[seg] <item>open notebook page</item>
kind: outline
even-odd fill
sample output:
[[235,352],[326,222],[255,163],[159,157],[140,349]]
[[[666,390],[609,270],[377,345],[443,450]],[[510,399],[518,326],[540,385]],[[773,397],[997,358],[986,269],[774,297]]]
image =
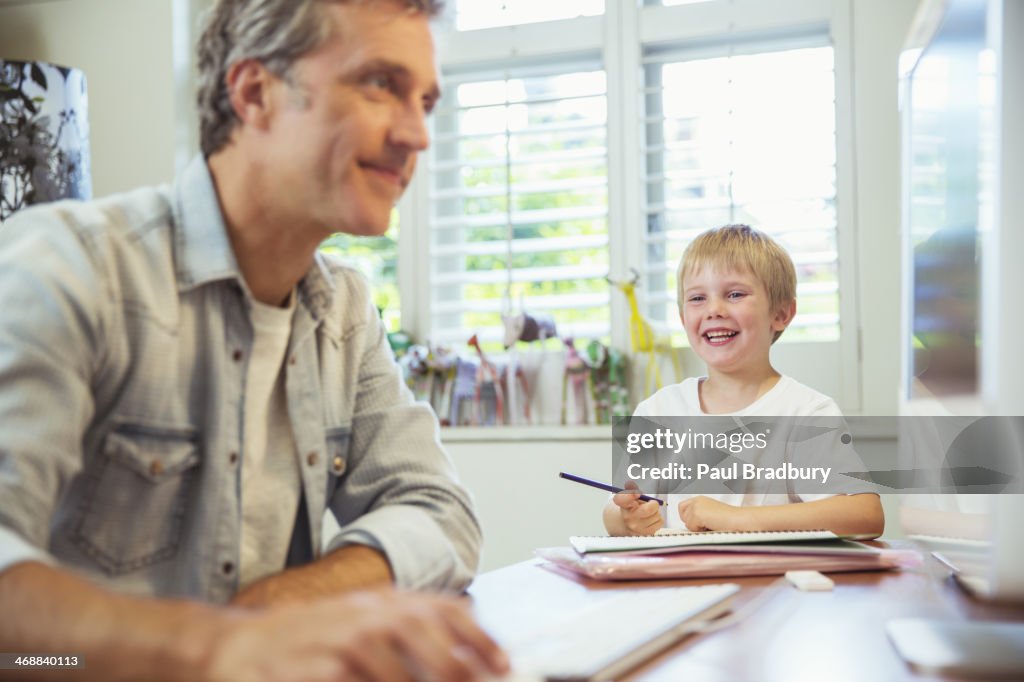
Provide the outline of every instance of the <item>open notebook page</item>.
[[673,532],[648,536],[574,536],[570,538],[570,544],[578,553],[655,551],[673,548],[706,545],[762,544],[775,543],[838,540],[839,536],[828,530],[802,530],[798,531],[722,531],[696,532]]

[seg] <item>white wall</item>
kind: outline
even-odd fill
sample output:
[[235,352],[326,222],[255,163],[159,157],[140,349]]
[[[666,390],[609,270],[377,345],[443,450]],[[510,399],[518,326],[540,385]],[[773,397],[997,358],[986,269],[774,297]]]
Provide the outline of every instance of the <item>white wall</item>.
[[480,571],[486,571],[530,558],[535,548],[566,545],[569,535],[605,534],[600,512],[608,497],[608,493],[559,479],[559,470],[606,482],[611,474],[611,427],[588,427],[566,431],[567,440],[535,440],[527,427],[514,429],[519,438],[497,442],[479,440],[488,436],[483,429],[473,429],[457,436],[449,432],[444,439],[463,483],[473,495],[484,534],[484,549]]
[[169,182],[174,175],[174,100],[171,40],[171,0],[57,0],[0,5],[0,59],[43,60],[84,70],[88,84],[92,186],[96,197],[145,185]]

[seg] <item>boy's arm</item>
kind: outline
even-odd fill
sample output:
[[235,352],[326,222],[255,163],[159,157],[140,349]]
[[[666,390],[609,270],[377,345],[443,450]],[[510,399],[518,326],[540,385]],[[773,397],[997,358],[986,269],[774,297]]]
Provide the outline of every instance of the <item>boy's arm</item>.
[[884,515],[878,494],[837,495],[826,499],[778,505],[754,507],[735,507],[704,496],[684,500],[679,506],[680,516],[690,530],[734,530],[738,531],[803,530],[825,529],[840,535],[865,535],[875,537],[880,536],[884,530]]

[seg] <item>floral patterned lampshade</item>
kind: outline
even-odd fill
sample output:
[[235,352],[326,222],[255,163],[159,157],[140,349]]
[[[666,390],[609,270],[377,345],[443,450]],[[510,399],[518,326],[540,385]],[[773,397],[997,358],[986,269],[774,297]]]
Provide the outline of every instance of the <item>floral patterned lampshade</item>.
[[65,198],[91,198],[90,165],[88,133],[86,78],[80,70],[46,63],[0,60],[0,221],[6,220],[11,214],[27,205]]

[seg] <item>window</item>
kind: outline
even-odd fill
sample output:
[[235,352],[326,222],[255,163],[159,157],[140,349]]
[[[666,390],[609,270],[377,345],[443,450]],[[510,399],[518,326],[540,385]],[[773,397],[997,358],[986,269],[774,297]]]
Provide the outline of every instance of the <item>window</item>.
[[380,311],[388,332],[397,331],[401,326],[401,310],[397,274],[399,222],[399,213],[397,209],[392,211],[390,224],[386,234],[380,237],[356,237],[342,233],[338,233],[325,240],[320,247],[322,251],[339,257],[342,261],[358,270],[368,279],[373,294],[373,301]]
[[431,314],[429,339],[436,343],[463,343],[473,332],[492,349],[498,345],[502,329],[501,314],[520,310],[554,316],[562,334],[591,338],[608,334],[608,275],[606,80],[604,71],[589,63],[560,66],[450,76],[444,80],[449,104],[435,112],[430,199]]
[[[433,119],[432,146],[403,204],[407,232],[402,241],[403,325],[418,340],[460,348],[476,332],[495,351],[502,333],[501,312],[525,310],[554,317],[561,335],[603,339],[628,352],[630,306],[603,278],[628,279],[633,268],[642,274],[636,298],[643,315],[685,347],[676,312],[674,271],[684,246],[700,231],[731,222],[746,222],[773,235],[794,255],[798,270],[798,318],[772,353],[779,369],[836,398],[845,410],[860,406],[856,300],[839,292],[856,291],[851,83],[852,8],[848,0],[774,0],[769,8],[755,0],[605,2],[590,16],[576,3],[535,3],[536,15],[510,17],[527,5],[508,0],[490,23],[465,21],[476,6],[494,3],[453,0],[449,6],[465,15],[438,31],[438,51],[444,95]],[[688,349],[681,352],[688,372],[700,371],[700,361]]]
[[[790,252],[796,265],[798,281],[798,314],[781,341],[835,341],[839,335],[835,112],[833,53],[832,46],[766,49],[754,43],[742,47],[703,48],[695,55],[677,51],[651,51],[644,60],[645,86],[646,248],[646,304],[650,318],[671,324],[677,317],[675,270],[685,246],[704,229],[731,223],[745,223],[771,234]],[[801,41],[796,39],[783,43],[790,46]]]
[[548,0],[456,0],[455,5],[455,28],[461,31],[524,24],[577,17],[599,15],[604,13],[605,0],[559,0],[555,2]]

